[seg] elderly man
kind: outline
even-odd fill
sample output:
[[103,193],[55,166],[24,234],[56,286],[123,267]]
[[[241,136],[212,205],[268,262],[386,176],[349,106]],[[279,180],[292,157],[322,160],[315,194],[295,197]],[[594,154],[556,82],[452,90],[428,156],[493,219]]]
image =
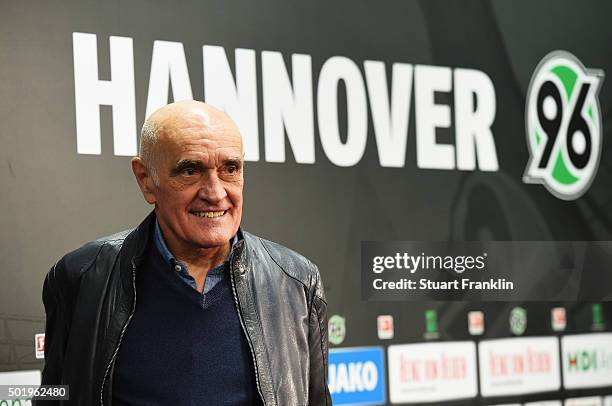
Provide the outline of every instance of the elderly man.
[[143,127],[140,156],[132,159],[132,169],[146,201],[156,208],[137,228],[92,242],[64,256],[51,270],[45,279],[43,297],[47,318],[43,384],[69,384],[70,399],[66,404],[83,405],[331,405],[327,384],[327,329],[326,303],[318,270],[310,261],[287,248],[240,230],[243,199],[243,146],[238,128],[226,114],[202,102],[186,101],[167,105],[151,115]]

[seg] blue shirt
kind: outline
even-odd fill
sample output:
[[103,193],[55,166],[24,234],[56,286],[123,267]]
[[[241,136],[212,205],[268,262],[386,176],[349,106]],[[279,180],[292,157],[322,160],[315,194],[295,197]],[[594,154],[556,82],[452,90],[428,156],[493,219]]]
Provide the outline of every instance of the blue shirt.
[[[154,241],[155,245],[167,264],[171,267],[173,271],[176,271],[183,281],[197,291],[196,281],[189,273],[186,265],[177,260],[169,250],[165,242],[158,222],[156,220],[154,235]],[[231,241],[230,251],[223,264],[211,269],[208,273],[205,281],[203,295],[207,294],[215,285],[223,279],[229,266],[229,259],[231,258],[231,254],[238,239],[236,234]]]

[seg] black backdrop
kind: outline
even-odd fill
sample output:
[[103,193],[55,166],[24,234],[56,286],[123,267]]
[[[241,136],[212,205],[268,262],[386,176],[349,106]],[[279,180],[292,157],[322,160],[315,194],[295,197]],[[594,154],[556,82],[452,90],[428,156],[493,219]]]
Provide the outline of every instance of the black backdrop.
[[[235,48],[248,48],[256,51],[260,160],[246,163],[244,228],[300,251],[319,265],[325,282],[330,313],[346,317],[346,337],[341,347],[423,342],[425,309],[437,308],[441,341],[470,339],[465,322],[468,309],[484,310],[487,322],[484,338],[509,337],[508,314],[515,303],[373,303],[360,300],[360,241],[365,240],[471,240],[483,238],[502,240],[612,240],[612,214],[610,178],[612,156],[607,145],[612,87],[605,79],[600,92],[603,147],[599,169],[589,190],[577,200],[561,201],[541,186],[524,184],[521,180],[528,158],[525,131],[525,99],[529,81],[538,62],[551,51],[563,49],[577,56],[586,66],[608,71],[612,66],[610,16],[612,5],[604,1],[394,1],[378,2],[356,1],[314,2],[268,1],[255,3],[246,1],[113,1],[3,1],[0,17],[0,181],[0,258],[2,277],[0,295],[0,371],[42,368],[33,353],[33,334],[44,331],[40,290],[45,273],[60,256],[86,241],[136,225],[148,212],[129,170],[129,157],[113,154],[113,116],[110,106],[100,107],[101,155],[77,154],[74,74],[72,33],[77,32],[96,34],[100,80],[110,80],[109,36],[133,37],[137,127],[144,122],[153,43],[156,39],[183,43],[194,98],[203,100],[202,45],[223,46],[233,70]],[[316,86],[322,65],[332,56],[346,56],[363,72],[364,60],[384,61],[390,78],[390,65],[396,62],[475,69],[486,73],[494,84],[497,109],[492,127],[499,164],[498,172],[419,169],[415,149],[415,102],[411,103],[405,165],[399,168],[380,167],[371,116],[368,112],[368,139],[362,159],[352,167],[338,167],[323,152],[316,123]],[[285,142],[286,162],[275,163],[264,160],[264,125],[260,51],[280,51],[291,75],[291,54],[311,55],[315,112],[315,164],[297,164],[289,143]],[[525,336],[550,335],[549,312],[554,303],[525,303],[530,318]],[[564,303],[568,310],[568,334],[591,331],[591,303]],[[395,316],[395,339],[382,342],[376,337],[376,316],[387,313]],[[609,389],[514,397],[497,402],[609,393]],[[347,121],[346,96],[339,90],[338,106],[341,135],[346,142]],[[438,142],[453,143],[454,127],[437,130]],[[436,102],[453,106],[451,92],[436,94]],[[610,331],[612,307],[605,302],[604,313]],[[601,284],[612,284],[612,273],[601,275]],[[481,403],[480,397],[461,404]]]

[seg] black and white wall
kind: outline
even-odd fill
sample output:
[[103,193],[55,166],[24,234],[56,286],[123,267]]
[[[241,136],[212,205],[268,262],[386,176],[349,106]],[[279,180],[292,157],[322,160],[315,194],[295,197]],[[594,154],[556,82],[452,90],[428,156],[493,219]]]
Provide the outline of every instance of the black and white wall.
[[[148,114],[171,100],[202,99],[227,111],[240,126],[246,150],[244,229],[298,250],[319,265],[326,288],[332,332],[330,382],[335,404],[410,404],[487,405],[555,401],[578,405],[612,405],[612,361],[612,305],[603,294],[601,302],[369,302],[361,299],[361,241],[428,241],[467,240],[566,241],[612,240],[612,160],[610,118],[612,103],[611,3],[604,1],[442,1],[436,0],[300,2],[286,1],[20,1],[4,0],[0,7],[0,367],[0,383],[20,378],[35,382],[43,362],[36,357],[35,334],[45,332],[41,290],[45,272],[65,253],[90,240],[137,225],[151,209],[142,198],[128,164],[137,151],[139,129]],[[561,263],[557,283],[561,291],[568,280],[590,286],[612,286],[612,269],[576,282],[570,265]]]

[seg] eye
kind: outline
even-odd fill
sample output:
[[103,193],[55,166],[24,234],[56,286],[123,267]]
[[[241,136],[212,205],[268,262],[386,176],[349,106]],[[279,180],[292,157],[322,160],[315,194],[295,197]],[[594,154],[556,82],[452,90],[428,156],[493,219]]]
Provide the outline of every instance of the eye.
[[182,174],[186,176],[193,176],[196,172],[195,168],[185,168],[184,170],[183,168]]
[[232,174],[238,171],[238,167],[235,165],[228,165],[226,169],[227,173]]

